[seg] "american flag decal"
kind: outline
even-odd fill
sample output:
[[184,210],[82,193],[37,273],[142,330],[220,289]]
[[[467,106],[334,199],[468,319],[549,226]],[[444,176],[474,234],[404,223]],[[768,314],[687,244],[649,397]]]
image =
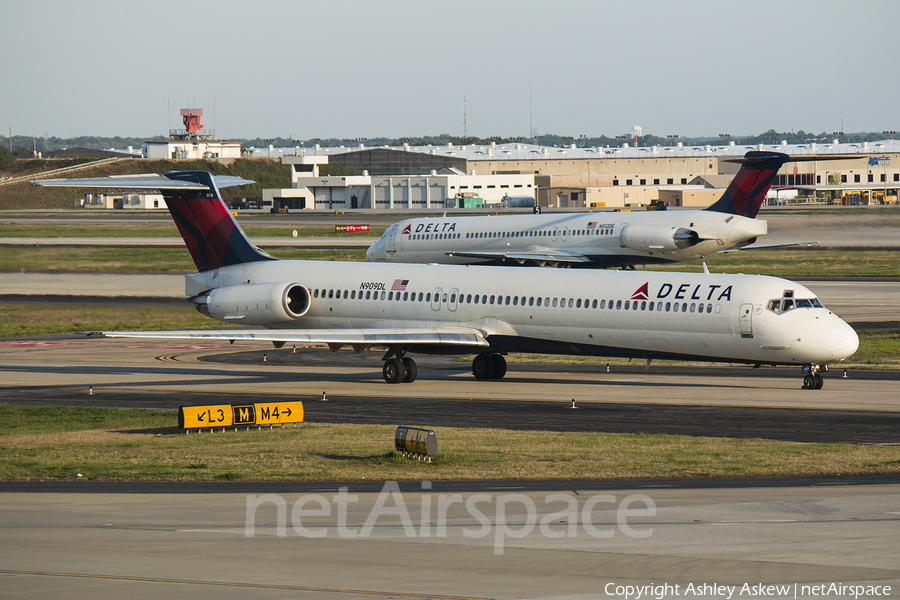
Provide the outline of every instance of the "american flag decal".
[[407,286],[410,280],[395,279],[391,287],[391,291],[406,291]]
[[596,228],[597,222],[589,222],[587,225],[587,229],[589,230],[594,229]]

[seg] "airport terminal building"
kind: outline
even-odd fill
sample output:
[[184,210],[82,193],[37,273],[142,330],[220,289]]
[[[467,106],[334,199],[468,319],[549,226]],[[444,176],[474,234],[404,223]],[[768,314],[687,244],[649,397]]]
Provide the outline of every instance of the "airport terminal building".
[[[297,148],[284,150],[281,161],[291,166],[291,189],[265,190],[264,205],[280,205],[292,209],[379,209],[436,210],[450,208],[526,206],[521,199],[528,196],[540,207],[584,209],[595,207],[644,206],[657,199],[671,206],[707,206],[721,194],[741,165],[732,161],[753,150],[784,152],[802,160],[786,164],[779,172],[770,195],[774,203],[799,195],[821,202],[856,204],[896,202],[900,185],[900,143],[893,140],[855,144],[834,142],[828,143],[754,145],[698,146],[594,148],[536,146],[522,143],[494,144],[487,146],[429,146]],[[344,177],[318,177],[318,166],[326,163],[339,164],[362,174]]]

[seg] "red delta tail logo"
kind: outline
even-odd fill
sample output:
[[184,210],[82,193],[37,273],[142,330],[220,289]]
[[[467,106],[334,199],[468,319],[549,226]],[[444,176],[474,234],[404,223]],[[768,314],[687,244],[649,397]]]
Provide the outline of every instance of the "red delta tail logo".
[[632,300],[636,300],[638,299],[645,300],[649,299],[648,283],[645,283],[639,288],[635,291],[631,297]]
[[411,224],[407,224],[406,226],[401,233],[401,235],[404,234],[409,235],[411,232]]

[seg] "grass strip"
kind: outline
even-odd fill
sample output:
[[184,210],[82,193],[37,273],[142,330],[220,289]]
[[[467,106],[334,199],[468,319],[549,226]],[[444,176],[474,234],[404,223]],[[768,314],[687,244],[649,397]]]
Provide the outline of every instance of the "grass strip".
[[393,450],[394,425],[304,424],[294,428],[183,434],[175,428],[175,412],[68,407],[23,407],[0,405],[0,480],[73,479],[154,480],[348,481],[364,478],[371,480],[587,479],[750,477],[850,475],[900,472],[900,447],[801,443],[766,440],[695,437],[654,434],[613,434],[590,432],[513,431],[494,429],[435,428],[440,450],[433,464],[407,460]]
[[[81,246],[72,247],[56,246],[25,246],[21,247],[0,247],[0,271],[19,272],[62,272],[139,273],[182,273],[195,272],[196,268],[187,249],[181,246],[168,248]],[[277,258],[296,260],[320,260],[365,261],[365,248],[329,249],[311,249],[291,247],[266,247],[265,251]]]

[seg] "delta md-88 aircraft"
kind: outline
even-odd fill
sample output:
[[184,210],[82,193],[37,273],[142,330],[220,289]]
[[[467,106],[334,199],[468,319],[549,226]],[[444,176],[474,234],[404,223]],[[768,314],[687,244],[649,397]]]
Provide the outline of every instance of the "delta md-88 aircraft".
[[[743,165],[721,198],[704,210],[506,215],[407,219],[394,224],[367,251],[368,261],[457,264],[498,264],[601,268],[677,262],[697,259],[716,252],[746,247],[767,233],[767,221],[755,219],[780,166],[793,159],[782,153],[754,151],[732,161]],[[760,245],[752,248],[794,245],[790,244]]]
[[396,264],[279,260],[258,249],[247,238],[222,201],[218,188],[251,183],[238,177],[216,176],[198,170],[155,175],[117,176],[103,178],[35,181],[37,185],[160,190],[199,272],[186,276],[186,297],[201,313],[224,322],[253,328],[183,331],[99,332],[109,337],[265,341],[280,347],[287,343],[323,343],[335,351],[347,345],[359,352],[372,347],[384,347],[383,378],[390,383],[415,381],[418,369],[410,353],[475,353],[471,371],[477,379],[500,379],[506,373],[505,353],[527,352],[803,366],[805,388],[822,388],[822,372],[828,363],[850,357],[857,349],[858,339],[854,329],[822,305],[809,289],[787,280],[765,276],[556,269],[542,270],[479,266]]

